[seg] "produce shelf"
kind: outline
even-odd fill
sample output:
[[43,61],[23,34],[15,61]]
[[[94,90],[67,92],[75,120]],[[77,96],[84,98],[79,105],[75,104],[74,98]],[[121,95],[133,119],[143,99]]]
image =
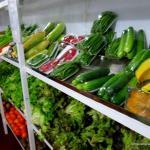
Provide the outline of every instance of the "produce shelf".
[[[26,118],[22,111],[21,111],[10,101],[9,101],[17,110],[24,118],[25,120]],[[45,139],[44,138],[44,143],[52,150],[53,150],[53,148],[49,142]],[[32,122],[31,124],[33,129],[38,135],[39,131],[38,129]]]
[[122,108],[118,106],[102,100],[95,96],[88,93],[82,92],[78,90],[72,86],[62,81],[54,79],[51,79],[46,76],[39,73],[28,67],[25,67],[27,73],[39,79],[53,87],[76,99],[88,106],[96,110],[105,115],[118,122],[136,132],[148,138],[150,138],[150,126],[138,120],[136,116],[123,108]]
[[19,63],[18,62],[8,58],[4,56],[0,56],[0,60],[1,59],[13,65],[18,68],[19,68]]
[[18,142],[22,149],[25,150],[25,149],[21,142],[18,138],[14,133],[7,121],[6,119],[6,123],[9,128]]
[[0,9],[4,8],[4,7],[8,6],[8,2],[9,1],[5,0],[1,2],[0,3]]
[[[94,109],[107,116],[123,125],[140,134],[148,138],[150,138],[150,126],[138,120],[137,116],[131,113],[123,108],[120,107],[111,103],[104,101],[101,99],[91,94],[84,92],[82,92],[78,90],[74,87],[62,81],[55,79],[51,79],[44,75],[28,67],[25,67],[25,70],[28,74],[33,76],[39,79],[53,87],[76,99],[88,106]],[[8,58],[4,56],[1,56],[0,58],[15,66],[19,68],[19,64],[15,61]]]

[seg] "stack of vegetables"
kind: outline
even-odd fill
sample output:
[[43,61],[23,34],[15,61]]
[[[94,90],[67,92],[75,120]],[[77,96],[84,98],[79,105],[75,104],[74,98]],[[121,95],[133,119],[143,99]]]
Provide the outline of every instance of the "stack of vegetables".
[[103,11],[100,17],[101,18],[96,19],[93,24],[91,31],[91,34],[87,37],[83,41],[76,45],[80,49],[80,53],[77,57],[75,61],[79,63],[84,66],[89,65],[94,59],[104,48],[109,42],[109,40],[105,37],[110,34],[110,30],[109,30],[115,22],[117,16],[114,12],[106,11],[104,13]]
[[105,56],[109,58],[120,59],[124,58],[131,59],[139,52],[143,49],[147,49],[147,45],[146,36],[144,30],[140,29],[136,34],[136,32],[133,27],[130,27],[126,30],[124,30],[121,36],[122,37],[114,38],[112,41],[108,46],[105,51]]
[[[24,43],[25,58],[27,59],[27,63],[33,67],[35,68],[39,68],[39,67],[50,59],[54,59],[58,54],[58,52],[56,55],[56,50],[60,52],[63,49],[58,48],[57,40],[58,42],[59,40],[65,32],[65,25],[62,23],[61,22],[57,24],[50,22],[41,32],[37,32],[30,36]],[[52,55],[53,48],[55,50]]]
[[[51,87],[39,80],[31,76],[28,79],[30,96],[30,100],[32,113],[32,120],[34,124],[38,126],[40,130],[39,139],[42,141],[45,136],[49,141],[53,145],[54,149],[59,149],[63,148],[68,150],[71,149],[77,150],[78,149],[82,149],[86,150],[93,149],[93,150],[98,149],[124,149],[131,148],[133,142],[149,142],[148,139],[144,138],[133,132],[121,126],[112,120],[108,118],[96,111],[88,107],[74,99],[69,97],[61,92]],[[17,76],[13,73],[17,69],[5,62],[1,62],[0,65],[1,70],[0,75],[2,75],[3,79],[0,78],[0,84],[4,86],[7,79],[12,73],[14,75],[10,77],[14,80],[8,79],[7,84],[11,83],[13,80],[13,85],[17,87],[14,88],[18,89],[22,86],[17,85],[21,81],[18,80],[19,76]],[[9,94],[12,98],[11,94],[16,95],[15,101],[19,100],[18,103],[20,103],[20,99],[22,99],[22,94],[18,94],[22,91],[14,90],[11,93],[12,83],[11,86],[7,86],[4,91],[5,96]],[[24,105],[19,105],[20,109],[24,110]],[[105,69],[107,75],[110,69]],[[140,150],[140,146],[139,148],[137,144],[136,149]],[[14,84],[16,80],[17,84]]]
[[26,122],[22,115],[17,111],[15,107],[8,102],[5,102],[5,100],[3,104],[4,106],[5,114],[7,121],[11,127],[14,133],[17,137],[21,137],[23,139],[27,139],[27,127]]

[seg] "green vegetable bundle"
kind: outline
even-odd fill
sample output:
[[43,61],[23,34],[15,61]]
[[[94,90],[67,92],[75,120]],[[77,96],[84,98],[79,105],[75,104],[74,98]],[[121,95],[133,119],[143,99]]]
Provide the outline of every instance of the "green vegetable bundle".
[[92,34],[83,41],[76,46],[80,49],[80,52],[78,56],[76,57],[75,61],[81,64],[82,65],[89,65],[92,61],[95,56],[97,56],[99,52],[103,49],[106,44],[105,38],[100,34],[99,33],[95,34]]
[[61,80],[64,80],[70,77],[79,71],[80,67],[77,63],[73,62],[66,62],[68,63],[64,63],[55,68],[51,74],[49,75],[52,77],[54,77]]
[[104,11],[106,12],[102,12],[98,19],[94,21],[91,31],[91,33],[99,33],[103,34],[103,33],[107,32],[108,29],[115,23],[117,16],[114,12],[108,11]]

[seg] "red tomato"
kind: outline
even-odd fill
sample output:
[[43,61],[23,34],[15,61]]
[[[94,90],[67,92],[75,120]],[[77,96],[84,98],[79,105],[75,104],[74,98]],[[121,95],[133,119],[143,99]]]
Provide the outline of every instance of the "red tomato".
[[12,114],[10,114],[10,118],[13,120],[17,119],[16,118],[16,115]]
[[11,125],[12,129],[14,129],[16,125],[13,123]]
[[19,119],[15,119],[14,122],[16,124],[20,123],[19,122]]
[[12,115],[12,114],[15,115],[14,111],[10,111],[9,114]]
[[25,123],[25,119],[23,118],[18,118],[20,123],[23,124]]
[[15,129],[14,132],[16,136],[20,136],[21,134],[20,130],[19,129]]
[[9,114],[7,112],[5,115],[6,119],[10,118],[9,117]]
[[19,128],[20,128],[21,125],[22,127],[22,123],[19,122],[14,124]]
[[21,137],[24,139],[28,138],[27,137],[27,131],[23,131],[21,134]]
[[19,128],[20,128],[21,131],[27,130],[26,127],[27,126],[22,124]]
[[18,114],[17,117],[19,119],[25,119],[21,116],[23,115]]
[[14,112],[17,116],[19,113],[16,109]]
[[13,120],[9,118],[8,121],[8,122],[10,125],[13,124],[14,121]]
[[13,107],[11,107],[10,110],[11,112],[15,112],[13,111],[17,110]]

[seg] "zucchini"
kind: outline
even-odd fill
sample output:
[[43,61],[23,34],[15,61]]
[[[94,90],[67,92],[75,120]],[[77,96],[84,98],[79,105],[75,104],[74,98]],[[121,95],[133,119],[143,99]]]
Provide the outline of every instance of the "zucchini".
[[25,36],[29,36],[37,29],[38,25],[34,24],[34,26],[33,24],[27,32],[25,32]]
[[106,92],[108,87],[114,82],[121,76],[123,76],[121,75],[125,72],[121,72],[115,75],[111,78],[105,83],[101,86],[103,87],[100,87],[100,88],[97,95],[100,97],[104,97],[103,96]]
[[127,54],[127,58],[130,59],[131,59],[136,55],[137,51],[135,47],[134,49],[133,49],[128,53]]
[[124,74],[123,74],[116,80],[110,84],[107,88],[108,93],[111,95],[115,92],[116,92],[122,88],[124,87],[122,86],[125,86],[128,81],[129,83],[129,81],[132,77],[133,76],[133,72],[124,72]]
[[64,23],[58,23],[54,29],[47,35],[47,39],[51,42],[53,42],[57,40],[60,36],[60,35],[64,33],[66,28]]
[[134,45],[135,37],[135,32],[133,28],[134,27],[129,27],[127,30],[127,35],[124,47],[124,52],[129,53],[132,49]]
[[125,43],[127,36],[127,31],[125,30],[122,34],[120,42],[117,53],[117,57],[121,59],[123,56],[124,58],[125,52],[124,51]]
[[47,48],[49,44],[49,41],[47,40],[45,40],[41,42],[36,46],[31,49],[25,53],[25,55],[26,59],[27,59],[34,56],[35,55],[39,53],[43,50]]
[[108,76],[103,77],[93,80],[86,82],[82,84],[82,89],[86,91],[90,91],[95,90],[101,87],[102,85],[103,84],[112,77],[112,75],[108,75]]
[[150,58],[150,49],[145,49],[143,50],[142,50],[138,53],[136,54],[134,58],[133,58],[125,69],[126,70],[135,71],[138,67],[145,59]]
[[55,25],[55,23],[53,22],[48,22],[48,24],[44,27],[43,31],[47,34],[46,35],[54,29]]
[[122,104],[127,98],[128,96],[128,86],[127,85],[125,86],[117,93],[111,98],[111,102],[118,105]]
[[109,94],[107,93],[105,93],[101,98],[106,101],[110,101],[110,97],[111,98]]
[[101,68],[97,68],[93,70],[92,70],[82,73],[81,74],[77,76],[75,80],[80,83],[81,83],[92,80],[97,78],[101,78],[100,77],[108,75],[110,71],[109,68],[103,68],[99,67]]
[[137,36],[138,36],[137,39],[137,52],[141,52],[140,51],[147,48],[147,44],[146,37],[144,30],[140,29],[142,30],[139,30]]
[[30,49],[37,45],[38,44],[42,41],[43,41],[45,36],[45,32],[38,32],[30,36],[30,38],[28,40],[24,42],[23,47],[24,45],[24,51],[26,52]]
[[133,77],[128,83],[128,86],[134,88],[135,88],[138,82],[139,81],[135,78],[137,77]]

